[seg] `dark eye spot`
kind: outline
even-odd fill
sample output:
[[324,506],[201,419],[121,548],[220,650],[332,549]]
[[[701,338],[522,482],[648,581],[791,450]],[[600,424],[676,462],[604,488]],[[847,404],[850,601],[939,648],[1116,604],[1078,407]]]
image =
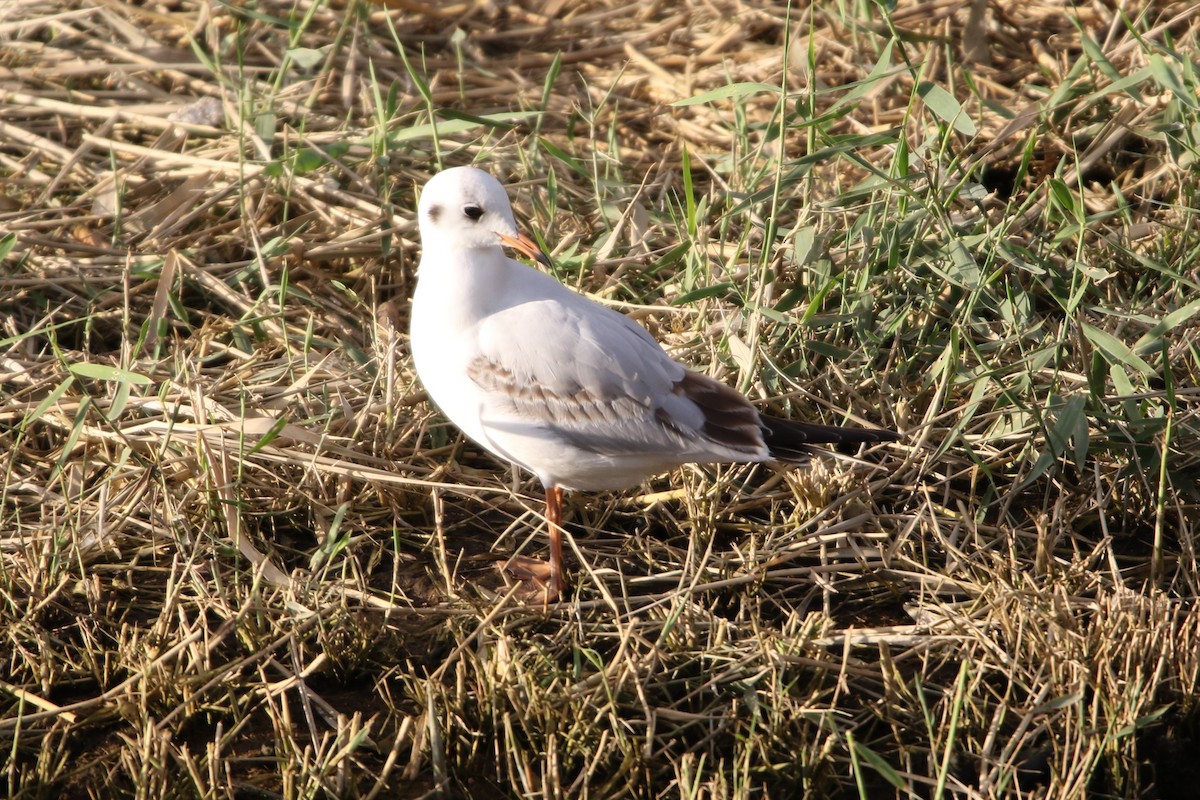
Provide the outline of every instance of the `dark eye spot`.
[[427,215],[432,222],[436,223],[442,211],[441,207],[437,205],[433,205],[428,208]]
[[483,209],[477,205],[472,204],[464,206],[463,211],[464,214],[473,221],[478,221],[485,213]]

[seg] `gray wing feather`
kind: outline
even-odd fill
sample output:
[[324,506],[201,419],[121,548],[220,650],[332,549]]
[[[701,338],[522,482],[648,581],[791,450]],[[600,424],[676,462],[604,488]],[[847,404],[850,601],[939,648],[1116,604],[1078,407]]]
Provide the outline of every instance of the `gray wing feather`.
[[490,428],[513,431],[548,430],[573,445],[601,455],[614,456],[660,452],[678,455],[680,461],[729,456],[753,457],[765,452],[756,410],[736,392],[671,360],[647,331],[620,314],[573,295],[586,306],[564,301],[560,298],[529,301],[491,314],[479,331],[480,353],[470,366],[471,380],[487,391],[483,416]]

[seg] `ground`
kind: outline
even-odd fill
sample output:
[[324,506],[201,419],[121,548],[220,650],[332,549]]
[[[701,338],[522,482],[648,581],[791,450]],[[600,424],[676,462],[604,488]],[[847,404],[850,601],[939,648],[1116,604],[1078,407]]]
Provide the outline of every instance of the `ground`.
[[[11,797],[1037,797],[1191,797],[1198,776],[1200,624],[1197,294],[1200,7],[1184,2],[761,2],[475,2],[18,0],[0,6],[0,790]],[[679,361],[726,381],[778,416],[900,430],[901,442],[800,467],[685,467],[625,493],[573,496],[568,504],[570,593],[548,608],[518,602],[498,566],[511,554],[545,555],[539,486],[463,440],[426,400],[408,357],[407,312],[420,251],[413,208],[420,186],[441,167],[474,162],[507,184],[521,223],[547,246],[560,280],[640,320]]]

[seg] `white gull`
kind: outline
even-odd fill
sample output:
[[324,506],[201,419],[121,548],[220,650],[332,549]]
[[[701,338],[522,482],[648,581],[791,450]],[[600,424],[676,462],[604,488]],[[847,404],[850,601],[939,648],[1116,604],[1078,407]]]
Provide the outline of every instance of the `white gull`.
[[815,444],[857,445],[898,439],[893,431],[816,425],[764,416],[736,390],[673,361],[642,326],[564,286],[554,278],[506,256],[501,246],[511,247],[548,266],[550,261],[533,240],[519,232],[504,187],[488,173],[474,167],[457,167],[436,174],[424,187],[418,207],[422,252],[411,312],[411,349],[417,372],[433,403],[472,440],[501,459],[519,465],[537,476],[545,488],[551,552],[549,565],[530,559],[513,559],[516,571],[544,586],[544,598],[553,599],[564,589],[561,523],[563,489],[594,491],[626,488],[684,463],[803,461]]

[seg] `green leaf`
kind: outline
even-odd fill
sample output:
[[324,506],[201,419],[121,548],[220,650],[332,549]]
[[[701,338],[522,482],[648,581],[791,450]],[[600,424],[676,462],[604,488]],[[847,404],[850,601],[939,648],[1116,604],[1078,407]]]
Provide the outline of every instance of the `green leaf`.
[[292,169],[295,174],[300,175],[308,174],[325,164],[327,160],[323,153],[318,150],[311,148],[304,148],[296,152],[292,160]]
[[[514,123],[493,117],[472,115],[455,109],[444,108],[437,111],[439,117],[450,120],[458,120],[490,128],[494,130],[509,131],[515,127]],[[445,131],[445,126],[439,126],[441,130]]]
[[813,151],[793,161],[788,162],[788,166],[797,166],[824,162],[839,154],[853,154],[862,150],[876,147],[893,145],[898,141],[901,130],[897,127],[885,131],[862,135],[852,135],[836,137],[827,137],[826,141],[833,142],[832,146],[827,147]]
[[762,306],[757,308],[757,312],[767,319],[777,323],[787,325],[793,324],[797,321],[795,319],[770,307]]
[[808,322],[812,320],[819,312],[828,294],[841,285],[841,280],[837,277],[830,277],[823,284],[811,297],[809,301],[808,306],[803,316],[803,321]]
[[425,79],[414,67],[410,61],[406,50],[402,45],[398,51],[407,73],[424,100],[427,106],[432,107],[433,103],[432,95],[428,83]]
[[1045,715],[1057,710],[1077,705],[1084,697],[1083,692],[1077,692],[1052,699],[1034,708],[1031,713],[1039,715]]
[[1079,469],[1086,463],[1090,434],[1090,426],[1085,412],[1087,395],[1080,392],[1064,402],[1056,395],[1051,397],[1045,416],[1046,445],[1031,470],[1013,490],[1014,492],[1022,490],[1034,482],[1070,450],[1073,462]]
[[58,400],[62,397],[74,382],[74,376],[68,376],[48,395],[39,403],[37,407],[24,418],[21,426],[26,427],[32,424],[42,417],[50,408],[57,404]]
[[1053,198],[1063,213],[1077,220],[1084,218],[1083,207],[1081,201],[1063,181],[1057,178],[1049,178],[1047,182]]
[[394,145],[416,140],[429,139],[435,135],[442,136],[459,133],[483,126],[505,130],[508,123],[521,121],[541,115],[541,111],[520,111],[518,112],[505,112],[466,119],[452,119],[436,124],[415,125],[395,132],[389,135],[389,142]]
[[542,97],[540,107],[545,108],[549,106],[552,97],[554,93],[554,84],[560,74],[562,65],[562,52],[558,51],[546,73],[543,84]]
[[393,80],[389,88],[384,102],[383,115],[386,119],[390,119],[395,116],[398,108],[400,95],[402,88],[400,82]]
[[1143,67],[1135,72],[1116,80],[1100,89],[1087,95],[1080,100],[1077,107],[1084,108],[1091,106],[1098,100],[1111,94],[1124,93],[1141,105],[1146,102],[1136,87],[1152,78],[1152,70],[1148,67]]
[[943,88],[931,82],[921,82],[917,88],[917,92],[927,107],[937,116],[954,127],[959,132],[968,136],[974,136],[977,132],[976,126],[955,98]]
[[1054,450],[1059,454],[1065,454],[1069,445],[1073,445],[1073,459],[1076,466],[1081,469],[1086,460],[1090,430],[1085,411],[1087,396],[1082,393],[1071,397],[1055,415],[1055,424],[1050,433],[1055,442]]
[[1081,328],[1086,338],[1113,363],[1118,363],[1136,370],[1145,376],[1153,378],[1158,372],[1149,364],[1139,356],[1126,344],[1111,334],[1086,323],[1081,323]]
[[114,382],[125,382],[138,385],[150,385],[154,383],[152,379],[142,374],[111,366],[91,363],[77,363],[68,365],[69,372],[79,377]]
[[1084,51],[1101,72],[1112,81],[1120,80],[1120,73],[1107,58],[1097,42],[1088,35],[1086,31],[1080,30],[1081,43]]
[[127,405],[131,394],[131,382],[127,381],[122,381],[118,383],[108,408],[104,415],[107,420],[114,421],[118,419]]
[[257,114],[254,118],[254,128],[255,134],[265,142],[269,144],[274,141],[277,123],[277,118],[275,114],[267,111]]
[[92,401],[90,397],[85,395],[81,399],[70,429],[61,447],[59,456],[51,472],[50,481],[57,480],[71,456],[83,433],[85,426],[85,421],[92,407]]
[[1096,285],[1098,285],[1116,276],[1116,273],[1099,266],[1073,260],[1069,262],[1069,266],[1085,276]]
[[906,67],[899,67],[889,70],[895,39],[889,39],[881,50],[880,54],[871,71],[865,78],[843,86],[835,87],[839,90],[850,89],[847,93],[836,101],[829,109],[832,110],[852,103],[867,93],[883,78],[888,78],[905,71]]
[[1113,734],[1113,738],[1121,738],[1126,737],[1138,731],[1157,723],[1166,713],[1174,709],[1175,705],[1169,702],[1168,704],[1137,719],[1130,725],[1125,726],[1117,730]]
[[1200,299],[1196,299],[1182,307],[1168,314],[1142,336],[1138,340],[1133,346],[1133,351],[1139,354],[1158,350],[1160,341],[1164,335],[1177,326],[1189,320],[1200,311]]
[[1051,448],[1046,448],[1040,453],[1038,458],[1034,465],[1029,472],[1012,490],[1014,493],[1022,491],[1029,486],[1039,478],[1056,462],[1058,457]]
[[559,147],[548,140],[543,138],[538,140],[540,146],[549,154],[560,161],[581,176],[590,178],[591,174],[578,160]]
[[690,153],[685,143],[681,152],[681,172],[686,210],[686,221],[689,238],[694,238],[697,234],[698,221],[696,215],[697,205],[694,193],[693,178],[691,170]]
[[975,380],[971,395],[967,403],[962,406],[959,416],[947,434],[941,437],[942,441],[937,450],[934,458],[939,458],[958,444],[959,437],[977,413],[985,400],[992,400],[994,405],[996,396],[1000,394],[1000,390],[991,391],[994,387],[994,378],[988,374],[978,375]]
[[12,250],[16,243],[17,238],[15,233],[10,233],[0,238],[0,261],[6,258]]
[[955,239],[949,243],[950,267],[947,271],[949,279],[957,285],[971,291],[979,289],[982,284],[982,272],[974,257],[961,240]]
[[645,272],[648,275],[655,275],[665,268],[678,264],[691,247],[690,242],[685,241],[678,244],[655,261]]
[[836,361],[845,361],[852,357],[853,351],[819,340],[812,340],[805,343],[806,348],[814,353]]
[[862,758],[866,762],[883,778],[897,789],[902,789],[906,788],[906,782],[884,758],[862,743],[855,741],[852,746],[855,755]]
[[816,235],[815,227],[810,225],[797,230],[792,240],[793,256],[793,260],[796,265],[804,265],[808,263],[812,254]]
[[720,296],[730,293],[737,287],[731,282],[726,281],[706,286],[692,291],[686,292],[678,296],[671,301],[671,305],[680,306],[688,304],[697,300]]
[[729,84],[701,94],[675,101],[671,105],[675,107],[681,107],[702,104],[724,99],[739,99],[755,94],[769,92],[779,94],[780,87],[772,84],[753,82],[739,82],[737,83]]
[[287,50],[285,54],[288,59],[303,70],[308,70],[320,63],[325,57],[325,47],[317,49],[307,48],[300,47]]
[[1198,105],[1197,100],[1182,82],[1176,71],[1163,58],[1160,54],[1151,54],[1148,59],[1151,72],[1155,79],[1162,87],[1171,91],[1175,98],[1185,105],[1195,109]]

